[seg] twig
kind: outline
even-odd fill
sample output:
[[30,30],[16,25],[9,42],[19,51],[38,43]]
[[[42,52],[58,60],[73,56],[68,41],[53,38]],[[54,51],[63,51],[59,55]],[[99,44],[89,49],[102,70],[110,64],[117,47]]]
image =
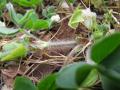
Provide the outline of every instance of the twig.
[[30,71],[27,75],[28,76],[30,76],[40,65],[39,63],[37,66]]
[[33,63],[23,74],[23,76],[27,74],[30,69],[35,65]]
[[112,17],[118,25],[119,23],[120,25],[120,23],[114,15],[112,13]]
[[84,53],[84,51],[88,46],[92,44],[92,42],[90,40],[82,49],[76,56],[76,57],[79,56],[83,51]]
[[70,63],[73,59],[70,58],[74,57],[74,55],[78,52],[76,51],[80,49],[79,48],[82,46],[80,45],[76,45],[67,56],[63,66],[64,66]]
[[115,14],[120,15],[120,13],[114,11],[111,13]]
[[63,21],[72,16],[72,14],[69,15],[63,18],[59,21],[59,23]]
[[61,29],[61,26],[60,26],[56,33],[55,33],[49,41],[51,41],[58,33]]
[[83,1],[84,0],[80,0],[80,1],[86,9],[88,8]]

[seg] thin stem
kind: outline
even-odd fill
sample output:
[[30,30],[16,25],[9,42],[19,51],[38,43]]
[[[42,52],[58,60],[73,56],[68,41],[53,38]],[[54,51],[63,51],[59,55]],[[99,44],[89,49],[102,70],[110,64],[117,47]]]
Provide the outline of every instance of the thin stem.
[[118,12],[113,11],[112,13],[115,14],[120,15],[120,13]]
[[83,1],[84,0],[80,0],[80,1],[83,5],[86,9],[87,7]]
[[119,23],[120,25],[120,23],[114,15],[112,13],[112,17],[118,25]]

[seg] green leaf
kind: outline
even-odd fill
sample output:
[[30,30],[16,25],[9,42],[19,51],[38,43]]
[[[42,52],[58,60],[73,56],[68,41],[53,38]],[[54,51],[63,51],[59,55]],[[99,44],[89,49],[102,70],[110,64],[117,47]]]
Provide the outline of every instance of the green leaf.
[[3,35],[11,35],[16,33],[20,30],[18,29],[8,28],[1,26],[0,27],[0,34]]
[[0,56],[1,60],[0,61],[3,61],[1,62],[5,61],[9,61],[14,60],[21,57],[25,57],[27,53],[27,50],[25,46],[24,45],[20,43],[12,42],[13,43],[6,44],[3,46]]
[[46,7],[44,10],[43,8],[42,14],[44,17],[49,18],[54,15],[56,15],[55,7],[53,6],[50,6]]
[[30,29],[32,31],[40,30],[49,29],[51,26],[52,22],[48,19],[47,20],[39,19],[37,15],[34,10],[30,10],[26,12],[27,13],[23,16],[19,14],[16,14],[15,10],[14,9],[12,4],[10,2],[8,5],[7,3],[7,8],[8,10],[12,21],[18,26],[25,29]]
[[82,14],[81,9],[80,11],[80,7],[77,7],[69,21],[68,25],[72,28],[75,29],[78,27],[79,23],[83,21],[84,20]]
[[98,75],[96,69],[93,69],[93,67],[87,64],[82,65],[84,66],[79,67],[79,69],[77,71],[76,77],[77,83],[80,87],[84,87],[85,88],[86,87],[90,87],[94,85],[98,78]]
[[40,81],[37,86],[38,90],[56,90],[56,85],[55,84],[56,76],[58,75],[54,74],[50,74],[52,75],[49,75],[43,79],[41,80]]
[[109,25],[110,27],[110,24],[114,24],[115,21],[114,20],[112,16],[113,14],[112,15],[112,10],[109,10],[104,14],[103,19],[104,17],[103,22]]
[[70,3],[73,3],[77,0],[66,0]]
[[83,82],[81,84],[82,87],[90,87],[94,85],[95,85],[95,84],[98,79],[98,73],[96,69],[93,69]]
[[67,66],[61,69],[59,73],[58,72],[58,76],[56,82],[58,86],[62,88],[66,88],[71,89],[71,88],[74,89],[78,88],[78,86],[76,82],[76,74],[77,70],[80,66],[80,62],[78,65],[78,63],[74,63],[72,64]]
[[101,76],[102,85],[104,90],[120,90],[120,85],[118,85],[118,83],[116,81],[112,80],[109,78],[105,76]]
[[97,22],[94,22],[93,26],[92,27],[93,31],[93,35],[92,33],[94,39],[97,40],[101,38],[107,33],[109,29],[108,25],[104,24],[97,24]]
[[[109,69],[112,69],[116,67],[118,68],[120,68],[119,64],[120,65],[120,44],[119,47],[116,48],[110,55],[108,55],[105,59],[103,59],[103,61],[101,62],[101,65],[103,65],[105,67]],[[119,67],[118,66],[119,66]]]
[[[115,33],[111,35],[100,40],[92,46],[90,54],[90,58],[95,62],[98,64],[102,63],[102,62],[106,60],[104,59],[111,55],[114,51],[115,50],[120,46],[120,33]],[[115,61],[115,58],[112,60]],[[116,61],[120,58],[116,58],[117,60]],[[109,62],[108,66],[110,64]],[[119,55],[118,53],[117,56]]]
[[103,35],[104,32],[99,30],[98,31],[94,31],[92,35],[95,40],[97,40],[103,37],[104,33]]
[[40,19],[42,20],[37,20],[33,23],[32,30],[33,31],[40,30],[49,29],[50,27],[50,23],[52,23],[48,20],[44,20]]
[[94,79],[89,79],[89,75],[91,71],[93,68],[92,66],[82,62],[78,63],[74,63],[63,68],[58,74],[56,81],[58,87],[68,89],[78,89],[79,87],[82,88],[82,86],[86,87],[90,85],[91,84],[85,83],[87,82],[91,82],[91,80],[94,81],[92,80]]
[[23,26],[24,29],[32,29],[33,25],[34,22],[32,20],[28,20]]
[[7,10],[8,8],[9,15],[11,20],[14,24],[19,25],[19,19],[15,10],[12,4],[10,3],[9,2],[6,6]]
[[14,86],[13,90],[37,90],[35,86],[32,82],[32,81],[25,77],[17,77],[15,80]]
[[9,51],[10,51],[18,47],[18,43],[14,42],[9,43],[5,44],[2,48],[2,50],[6,52]]
[[93,45],[91,49],[90,55],[92,60],[100,66],[97,66],[98,71],[101,73],[101,79],[103,86],[105,90],[119,90],[120,88],[119,84],[120,82],[120,69],[119,71],[120,65],[120,33],[119,32],[115,33],[102,39]]
[[[23,17],[24,19],[21,20],[21,26],[22,26],[27,29],[30,29],[32,31],[40,30],[49,29],[50,27],[50,25],[51,21],[49,20],[38,19],[37,15],[35,13],[31,13],[31,15],[29,15],[29,16],[25,18],[25,17]],[[25,14],[25,16],[26,16],[26,15]]]
[[13,0],[13,2],[21,6],[28,7],[36,7],[37,5],[41,5],[43,2],[43,0]]
[[[25,27],[25,26],[30,20],[33,24],[38,18],[38,17],[34,10],[31,10],[27,11],[23,17],[18,21],[20,22],[18,22],[20,27]],[[31,24],[30,27],[32,26]],[[29,26],[28,25],[28,27],[29,27]]]
[[0,0],[0,10],[2,10],[5,6],[7,2],[6,0]]
[[[106,90],[119,90],[120,88],[119,84],[120,82],[120,72],[119,72],[112,70],[109,69],[102,66],[100,66],[99,65],[98,70],[100,73],[101,80],[103,88]],[[119,68],[118,66],[117,68]],[[119,69],[119,71],[120,71],[120,70]]]
[[28,26],[28,28],[33,26],[30,24],[33,23],[34,23],[37,18],[38,20],[38,17],[34,10],[30,10],[25,13],[25,15],[17,14],[15,10],[14,9],[13,5],[10,3],[9,2],[6,6],[9,12],[10,18],[11,19],[13,23],[22,28],[26,26],[25,25],[30,22],[31,22],[29,25],[31,26]]

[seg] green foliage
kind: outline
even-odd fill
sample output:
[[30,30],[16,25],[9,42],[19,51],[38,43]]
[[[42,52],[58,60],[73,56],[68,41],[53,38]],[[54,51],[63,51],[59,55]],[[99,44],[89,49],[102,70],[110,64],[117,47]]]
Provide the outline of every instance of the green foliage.
[[51,27],[51,23],[52,23],[49,19],[43,20],[44,19],[39,19],[37,15],[34,10],[31,10],[27,11],[25,15],[23,16],[19,14],[16,14],[15,10],[14,9],[12,4],[10,2],[8,5],[7,3],[7,8],[9,12],[11,19],[15,24],[21,28],[33,30],[32,31],[40,30],[49,29]]
[[[116,33],[114,34],[107,37],[109,38],[105,38],[101,40],[96,43],[95,42],[95,46],[94,44],[91,50],[92,54],[91,52],[91,56],[92,60],[93,60],[97,63],[102,63],[102,61],[114,51],[120,44],[120,33]],[[104,48],[106,49],[103,49]]]
[[119,40],[120,36],[120,33],[115,33],[99,41],[95,44],[93,46],[91,49],[91,55],[90,53],[91,58],[94,62],[98,64],[97,68],[98,67],[99,67],[98,70],[101,74],[102,75],[100,75],[103,86],[104,89],[107,90],[119,90],[120,88],[119,84],[120,82],[120,70],[117,68],[120,68],[120,38]]
[[77,7],[74,12],[71,18],[70,19],[68,24],[71,28],[76,29],[78,26],[80,21],[81,22],[84,20],[82,16],[82,13],[80,7]]
[[15,80],[15,82],[13,90],[36,90],[38,89],[34,86],[36,85],[33,85],[32,81],[25,77],[17,77]]
[[6,0],[0,0],[0,10],[2,10],[5,6],[7,2]]
[[[92,66],[85,63],[74,63],[70,65],[67,65],[69,66],[63,68],[61,71],[56,74],[52,74],[41,80],[40,81],[37,86],[38,90],[60,90],[58,89],[62,90],[60,89],[65,90],[77,90],[78,88],[87,87],[93,86],[98,78],[97,73],[95,70],[92,70],[93,67]],[[92,79],[91,77],[92,75]]]
[[7,2],[6,0],[0,0],[0,16],[2,16],[2,10],[4,9]]
[[46,7],[44,10],[43,8],[42,15],[47,18],[52,18],[50,17],[56,14],[55,7],[53,6],[50,6]]
[[114,21],[112,17],[112,10],[107,10],[107,11],[104,15],[104,17],[103,22],[109,25],[110,23],[114,23]]
[[76,29],[78,27],[79,23],[83,24],[85,27],[91,30],[92,26],[93,28],[94,22],[96,22],[96,13],[92,12],[91,12],[90,8],[82,9],[81,10],[79,6],[78,6],[73,13],[71,18],[70,19],[68,24],[71,28]]
[[70,3],[73,3],[77,0],[66,0]]
[[28,28],[33,25],[32,24],[32,23],[39,18],[38,17],[36,14],[34,10],[30,10],[28,11],[27,11],[23,17],[18,21],[18,23],[21,28],[25,27],[26,24],[30,22],[32,22],[29,24],[31,24]]
[[38,29],[43,30],[45,30],[46,28],[46,30],[50,28],[51,24],[51,21],[49,20],[41,20],[43,19],[39,20],[41,19],[37,20],[33,23],[32,30],[33,31],[40,30]]
[[2,16],[2,10],[4,9],[7,2],[7,0],[0,0],[0,16]]
[[[62,88],[70,89],[74,89],[78,88],[77,79],[76,80],[77,72],[78,68],[80,67],[79,63],[75,63],[70,65],[66,67],[65,67],[61,70],[60,71],[58,74],[58,77],[56,81],[57,85]],[[82,64],[82,66],[83,66],[83,65]],[[68,78],[68,76],[69,76],[69,77]],[[71,81],[72,81],[72,82],[71,83]]]
[[56,86],[57,87],[55,83],[56,77],[58,75],[54,74],[50,74],[52,75],[49,75],[43,79],[41,80],[40,81],[37,86],[38,90],[56,90]]
[[19,22],[20,17],[19,19],[18,17],[15,10],[14,9],[12,4],[10,3],[9,2],[6,6],[7,10],[8,8],[10,18],[12,22],[13,22],[17,25],[19,25],[18,20]]
[[21,57],[25,57],[27,53],[27,49],[26,48],[23,44],[15,42],[11,42],[11,43],[6,44],[2,47],[2,51],[0,53],[0,58],[1,60],[0,61],[3,62],[14,60],[16,60],[16,59]]
[[93,29],[92,35],[95,40],[97,40],[105,36],[105,35],[109,29],[109,26],[106,24],[97,24],[96,21],[92,27],[92,31]]
[[12,35],[18,32],[20,30],[18,29],[8,28],[4,27],[0,27],[0,35]]
[[[98,79],[98,73],[96,69],[92,69],[94,70],[91,70],[87,77],[86,77],[84,81],[83,80],[80,86],[83,87],[90,87],[94,86],[96,82]],[[79,76],[78,75],[78,77],[79,77]]]
[[[93,84],[95,84],[93,83],[97,80],[96,76],[97,77],[95,72],[92,72],[95,77],[91,78],[93,77],[89,78],[89,76],[93,67],[85,63],[81,63],[83,62],[79,63],[74,63],[70,65],[69,65],[66,67],[60,70],[60,72],[58,74],[56,81],[58,87],[68,89],[78,89],[80,86],[80,88],[84,87],[88,87],[92,85]],[[88,83],[89,82],[90,82],[92,83]]]
[[119,83],[113,80],[110,80],[112,79],[105,76],[102,76],[101,79],[104,90],[119,90],[120,88],[120,86],[117,84]]
[[35,6],[39,5],[43,3],[43,0],[13,0],[13,2],[21,6],[28,7],[37,7]]

